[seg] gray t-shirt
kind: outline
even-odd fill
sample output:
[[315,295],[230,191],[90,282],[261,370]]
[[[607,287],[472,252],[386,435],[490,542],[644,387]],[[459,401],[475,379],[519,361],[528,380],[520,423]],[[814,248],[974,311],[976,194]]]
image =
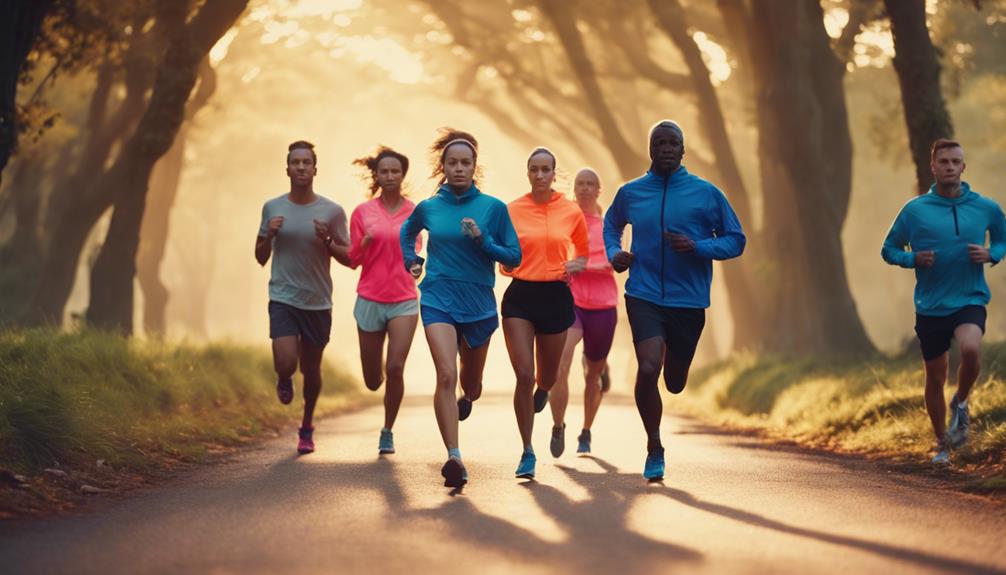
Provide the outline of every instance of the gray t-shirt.
[[315,201],[306,205],[295,204],[289,200],[289,193],[265,202],[258,236],[267,236],[268,223],[271,218],[278,216],[285,217],[282,226],[274,237],[269,292],[270,300],[287,304],[304,310],[323,310],[332,308],[331,294],[333,288],[330,273],[330,255],[322,240],[315,235],[314,219],[329,222],[329,232],[339,243],[348,244],[347,220],[343,208],[334,202],[319,195]]

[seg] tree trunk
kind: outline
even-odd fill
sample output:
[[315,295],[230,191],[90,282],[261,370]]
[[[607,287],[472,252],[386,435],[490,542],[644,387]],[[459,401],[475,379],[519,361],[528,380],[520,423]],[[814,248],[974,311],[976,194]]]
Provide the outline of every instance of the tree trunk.
[[216,42],[234,23],[249,0],[221,0],[205,4],[189,24],[185,25],[186,7],[172,0],[161,0],[158,4],[158,21],[166,28],[169,43],[159,67],[149,105],[136,131],[111,172],[115,198],[115,209],[106,240],[92,270],[90,300],[86,316],[89,324],[132,335],[133,297],[133,284],[136,273],[136,257],[151,173],[154,165],[170,148],[184,118],[186,103],[196,82],[198,65]]
[[[187,107],[186,119],[167,154],[158,161],[152,173],[149,195],[149,202],[143,218],[137,264],[137,278],[144,297],[143,323],[145,333],[163,336],[166,332],[166,309],[169,298],[169,292],[160,277],[160,267],[165,254],[169,230],[171,212],[178,190],[184,164],[185,149],[191,122],[196,113],[206,105],[216,89],[216,73],[205,58],[199,68],[199,87]],[[193,270],[194,273],[206,273],[208,270]]]
[[932,142],[940,138],[952,138],[954,131],[942,92],[940,82],[941,67],[937,52],[931,41],[926,22],[925,0],[885,0],[886,9],[890,18],[895,47],[894,68],[898,77],[909,140],[910,149],[916,170],[917,193],[922,194],[928,191],[933,182],[930,151]]
[[851,187],[851,143],[843,85],[844,68],[832,51],[823,24],[823,13],[818,0],[786,2],[755,0],[751,13],[751,42],[749,49],[755,68],[759,114],[759,137],[765,211],[763,238],[770,280],[764,283],[765,293],[770,294],[765,345],[770,351],[805,353],[844,354],[871,353],[874,349],[860,320],[847,282],[841,238]]
[[626,140],[618,126],[617,122],[606,102],[594,69],[569,6],[560,0],[539,0],[540,9],[553,25],[561,42],[574,74],[580,84],[593,113],[594,118],[601,130],[603,139],[619,169],[621,177],[626,180],[634,178],[649,165],[648,159],[636,153]]
[[46,255],[35,294],[22,320],[29,325],[61,325],[64,308],[72,290],[82,250],[92,227],[112,204],[113,189],[108,173],[103,171],[116,142],[132,133],[132,128],[143,115],[145,107],[145,93],[150,84],[148,72],[138,62],[127,59],[125,79],[126,98],[115,112],[109,117],[106,110],[108,94],[112,85],[111,68],[101,67],[89,110],[88,137],[76,169],[70,176],[56,183],[50,199],[46,225],[47,234],[42,240]]
[[30,254],[32,259],[40,257],[38,228],[40,220],[41,202],[40,185],[43,178],[45,164],[42,152],[38,150],[32,150],[17,158],[9,190],[14,211],[15,229],[9,241],[0,252],[0,267],[21,267],[17,264],[25,261],[21,254]]
[[[689,24],[686,12],[677,0],[649,0],[650,6],[662,28],[682,54],[688,69],[703,134],[715,154],[715,166],[719,176],[719,182],[729,196],[731,203],[743,225],[749,226],[747,233],[754,234],[749,195],[738,166],[726,129],[726,125],[716,92],[698,46],[688,33]],[[734,327],[733,349],[758,348],[761,344],[761,338],[764,325],[749,269],[749,259],[742,258],[734,261],[724,262],[723,269]]]
[[32,48],[37,37],[43,20],[52,5],[52,0],[0,0],[0,176],[6,166],[11,155],[16,149],[18,135],[16,94],[21,69]]

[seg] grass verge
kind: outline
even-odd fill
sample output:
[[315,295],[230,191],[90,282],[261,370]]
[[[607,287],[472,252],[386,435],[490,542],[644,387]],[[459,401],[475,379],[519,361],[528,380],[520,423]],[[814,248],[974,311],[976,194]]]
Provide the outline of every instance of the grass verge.
[[[857,362],[779,357],[768,357],[746,354],[696,371],[689,380],[687,391],[672,404],[686,412],[727,425],[760,430],[773,437],[820,449],[889,457],[901,461],[918,463],[928,461],[933,445],[931,426],[924,406],[922,365],[915,354]],[[971,438],[965,447],[954,454],[955,467],[983,477],[975,482],[976,490],[1006,492],[1003,466],[1006,453],[1006,346],[1005,342],[986,345],[983,351],[982,374],[970,396]],[[948,401],[956,384],[947,387]]]
[[[65,333],[41,329],[0,331],[0,491],[6,484],[18,484],[25,476],[70,479],[75,473],[84,475],[72,484],[79,488],[86,480],[100,488],[104,470],[143,477],[171,467],[174,463],[197,462],[211,454],[283,427],[295,427],[299,409],[276,402],[271,357],[267,349],[228,343],[201,345],[129,339],[107,333],[88,331]],[[354,379],[326,365],[323,372],[324,388],[317,415],[336,412],[360,401],[362,395]]]

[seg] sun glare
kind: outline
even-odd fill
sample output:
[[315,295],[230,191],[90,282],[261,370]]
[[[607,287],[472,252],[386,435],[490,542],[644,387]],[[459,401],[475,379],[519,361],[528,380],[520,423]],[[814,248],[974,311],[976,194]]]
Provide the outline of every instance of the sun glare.
[[708,67],[713,85],[719,85],[730,77],[732,70],[729,64],[726,51],[720,45],[713,41],[703,32],[694,32],[693,39],[700,50],[704,61]]
[[397,42],[388,38],[377,38],[370,36],[360,37],[340,37],[336,44],[352,53],[359,62],[374,64],[389,72],[391,80],[404,84],[415,84],[422,80],[424,75],[424,68],[418,56],[410,52]]

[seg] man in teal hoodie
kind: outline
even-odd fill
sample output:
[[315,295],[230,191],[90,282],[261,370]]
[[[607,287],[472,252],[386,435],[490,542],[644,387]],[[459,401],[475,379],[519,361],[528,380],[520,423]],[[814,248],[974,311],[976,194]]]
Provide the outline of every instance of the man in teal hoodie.
[[[646,479],[657,480],[664,476],[664,453],[659,432],[662,410],[658,381],[663,368],[665,386],[675,395],[684,389],[692,359],[704,325],[712,277],[712,261],[734,258],[743,252],[746,242],[740,223],[724,194],[713,184],[689,172],[681,163],[685,151],[683,131],[675,122],[666,119],[652,127],[649,145],[651,166],[645,175],[622,185],[605,215],[603,234],[608,257],[617,272],[630,271],[625,287],[626,307],[638,364],[634,393],[636,404],[648,436],[647,455],[643,474]],[[632,244],[629,252],[622,248],[622,233],[626,225],[632,225]]]
[[[962,147],[955,141],[940,138],[932,145],[931,168],[936,182],[928,192],[909,201],[898,214],[883,244],[882,257],[889,264],[915,269],[916,285],[914,296],[916,315],[915,329],[920,342],[926,378],[925,401],[937,441],[933,463],[941,465],[949,464],[949,450],[962,446],[967,441],[969,425],[968,394],[979,374],[982,336],[985,330],[986,306],[990,299],[990,292],[984,276],[984,264],[997,264],[1006,254],[1006,218],[997,202],[973,192],[961,176],[966,166]],[[957,389],[950,403],[951,416],[949,430],[946,424],[946,402],[943,392],[948,370],[948,352],[953,338],[958,342],[961,355]],[[991,247],[985,247],[987,234]]]

